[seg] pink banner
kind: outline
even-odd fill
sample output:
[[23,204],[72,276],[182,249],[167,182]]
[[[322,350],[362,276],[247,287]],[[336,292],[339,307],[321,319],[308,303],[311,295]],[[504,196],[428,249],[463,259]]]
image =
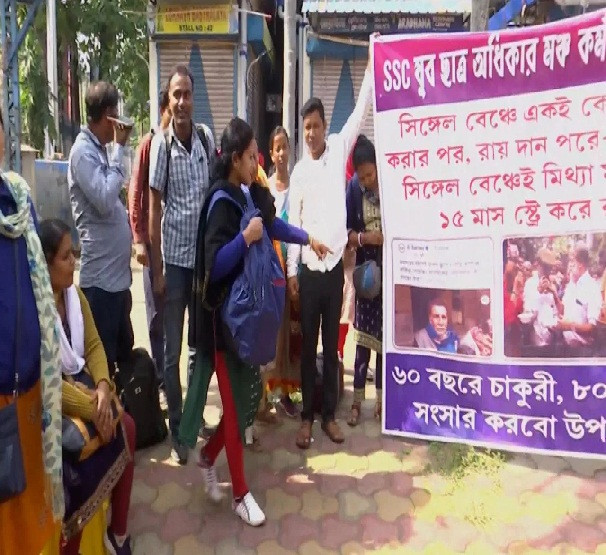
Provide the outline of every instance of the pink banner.
[[591,14],[546,25],[494,33],[438,35],[434,37],[404,36],[395,40],[381,39],[373,44],[374,56],[376,107],[378,112],[394,109],[453,103],[583,85],[606,80],[606,9]]

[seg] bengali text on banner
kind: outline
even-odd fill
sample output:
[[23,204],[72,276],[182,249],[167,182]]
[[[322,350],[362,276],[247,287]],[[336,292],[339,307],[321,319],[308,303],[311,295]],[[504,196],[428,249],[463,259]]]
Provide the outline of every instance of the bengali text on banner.
[[494,33],[469,33],[373,38],[371,46],[375,84],[375,130],[385,242],[384,265],[384,433],[519,450],[602,458],[606,451],[606,10],[550,24]]

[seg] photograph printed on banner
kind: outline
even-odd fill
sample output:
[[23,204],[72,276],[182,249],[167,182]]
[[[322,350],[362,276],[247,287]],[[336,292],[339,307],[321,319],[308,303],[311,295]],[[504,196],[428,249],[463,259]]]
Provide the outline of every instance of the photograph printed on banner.
[[505,355],[509,357],[540,358],[606,357],[606,233],[584,233],[558,236],[506,239],[503,244],[503,261],[504,265],[503,286],[504,341]]
[[423,350],[482,357],[488,357],[492,355],[491,295],[489,290],[449,290],[425,288],[400,284],[395,286],[395,313],[394,318],[395,326],[394,341],[398,347],[415,348]]

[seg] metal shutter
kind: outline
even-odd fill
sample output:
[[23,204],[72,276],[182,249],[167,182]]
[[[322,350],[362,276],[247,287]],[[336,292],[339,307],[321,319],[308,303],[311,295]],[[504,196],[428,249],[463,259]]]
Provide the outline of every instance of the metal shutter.
[[236,81],[234,61],[235,51],[235,44],[208,43],[203,41],[183,40],[185,41],[167,41],[158,42],[158,51],[160,78],[159,88],[166,86],[168,77],[173,68],[179,64],[188,65],[194,78],[194,122],[199,123],[204,123],[210,126],[214,133],[218,144],[223,130],[231,118],[235,115],[234,96],[234,88]]
[[[324,105],[328,130],[331,130],[331,123],[335,110],[335,101],[344,64],[347,63],[353,86],[353,103],[357,100],[365,69],[367,64],[367,60],[344,60],[324,57],[312,60],[312,95],[321,99]],[[353,109],[347,100],[344,105],[337,103],[338,117],[342,125]],[[372,141],[374,133],[372,113],[370,110],[361,131]]]
[[[357,99],[367,65],[367,59],[358,59],[350,62],[351,71],[354,89],[355,98]],[[374,140],[374,120],[373,116],[374,106],[370,110],[369,108],[368,114],[362,128],[361,133],[367,136],[371,141]]]

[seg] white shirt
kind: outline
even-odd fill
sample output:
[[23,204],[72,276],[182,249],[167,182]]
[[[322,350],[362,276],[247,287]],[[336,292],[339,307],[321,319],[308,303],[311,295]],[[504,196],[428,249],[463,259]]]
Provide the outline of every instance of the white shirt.
[[281,217],[282,213],[284,209],[288,212],[288,207],[287,202],[288,200],[289,188],[279,191],[276,185],[277,177],[275,173],[268,179],[270,192],[274,198],[274,204],[276,212],[276,217]]
[[557,323],[557,306],[552,293],[540,293],[538,289],[540,281],[539,275],[534,275],[526,281],[523,294],[524,304],[524,312],[530,312],[534,313],[535,317],[533,324],[534,331],[533,338],[533,344],[536,346],[543,346],[550,345],[552,341],[551,330]]
[[323,272],[330,271],[341,261],[347,241],[346,216],[346,168],[347,160],[358,137],[372,99],[372,73],[366,70],[356,106],[339,134],[332,134],[327,138],[325,151],[318,160],[314,160],[309,153],[304,154],[303,158],[296,164],[290,179],[290,199],[289,223],[296,227],[301,227],[314,238],[328,246],[332,252],[321,261],[309,246],[289,245],[287,257],[287,276],[292,277],[297,275],[300,260],[309,270]]
[[[564,308],[563,319],[578,324],[589,324],[596,325],[600,313],[602,301],[599,283],[590,276],[586,271],[576,282],[570,281],[567,285],[562,299],[562,303]],[[563,333],[565,341],[569,345],[585,345],[589,344],[587,339],[574,331],[570,330]]]

